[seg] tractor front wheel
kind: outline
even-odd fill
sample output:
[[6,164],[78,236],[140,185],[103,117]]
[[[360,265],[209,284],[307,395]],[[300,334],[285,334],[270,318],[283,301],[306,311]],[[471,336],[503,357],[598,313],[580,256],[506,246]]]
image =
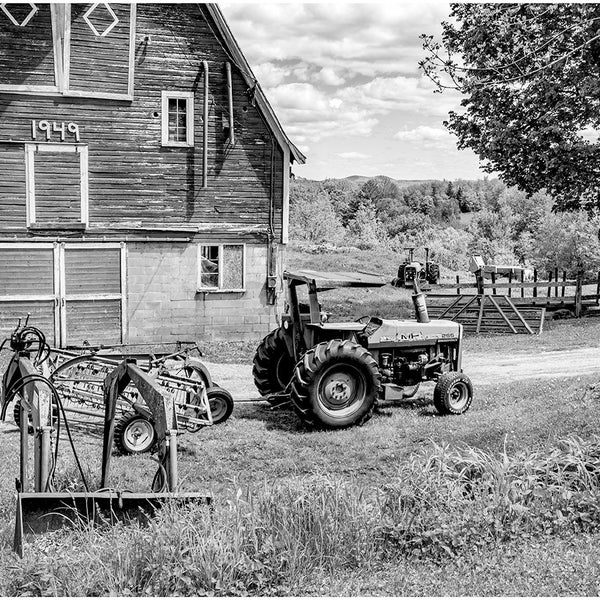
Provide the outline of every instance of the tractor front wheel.
[[361,425],[371,417],[380,387],[380,376],[377,364],[372,355],[363,347],[351,341],[334,340],[321,343],[309,350],[295,367],[291,390],[291,398],[297,412],[305,423],[312,426],[335,429],[356,425]]
[[127,411],[120,419],[115,426],[114,433],[114,440],[116,448],[123,454],[139,454],[151,451],[156,441],[156,432],[152,423],[144,416],[134,411]]
[[459,415],[465,413],[469,408],[472,402],[473,396],[473,389],[471,381],[465,374],[458,372],[448,372],[441,374],[435,386],[433,397],[435,407],[439,413],[444,415],[448,414]]
[[280,327],[267,335],[258,347],[255,354],[253,365],[253,374],[255,385],[262,396],[267,396],[284,390],[292,377],[294,365],[293,357],[289,354],[285,338],[285,331]]

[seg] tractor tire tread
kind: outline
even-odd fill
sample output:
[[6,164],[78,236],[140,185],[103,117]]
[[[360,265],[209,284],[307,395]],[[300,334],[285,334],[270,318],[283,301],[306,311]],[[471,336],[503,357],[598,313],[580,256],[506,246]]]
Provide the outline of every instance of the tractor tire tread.
[[277,378],[276,367],[276,361],[283,353],[287,353],[287,346],[284,338],[285,334],[281,327],[270,332],[261,342],[257,348],[254,356],[252,373],[255,385],[261,395],[266,396],[282,391],[281,385]]
[[[340,428],[357,425],[363,425],[372,417],[381,385],[378,365],[369,351],[359,344],[346,340],[335,339],[327,342],[323,342],[306,352],[295,368],[294,377],[291,388],[291,398],[295,411],[304,423],[311,428]],[[351,359],[361,364],[367,373],[373,385],[374,392],[373,397],[369,399],[370,405],[364,413],[355,420],[334,426],[323,422],[312,408],[309,387],[316,377],[323,364],[333,358]]]
[[[452,371],[441,374],[435,386],[433,396],[433,402],[436,409],[441,415],[459,415],[465,413],[469,408],[473,399],[473,388],[470,378],[461,372],[455,371]],[[448,400],[449,394],[452,387],[458,382],[462,382],[467,386],[468,394],[468,398],[466,404],[460,410],[456,410]]]

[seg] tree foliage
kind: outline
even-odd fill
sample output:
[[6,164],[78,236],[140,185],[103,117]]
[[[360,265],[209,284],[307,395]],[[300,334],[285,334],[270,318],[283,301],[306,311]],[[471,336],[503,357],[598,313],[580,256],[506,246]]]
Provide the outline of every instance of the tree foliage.
[[453,4],[451,10],[452,22],[444,22],[441,42],[428,35],[422,36],[427,55],[420,63],[423,70],[438,86],[439,91],[448,88],[458,89],[464,95],[461,112],[451,112],[445,126],[458,137],[458,148],[470,148],[478,154],[486,171],[498,173],[507,186],[515,185],[530,195],[544,189],[552,196],[559,210],[582,209],[591,211],[600,206],[600,146],[597,139],[600,126],[600,4],[532,4],[489,3],[483,4]]
[[[405,247],[430,248],[432,260],[451,270],[466,270],[471,254],[480,254],[490,263],[517,264],[551,270],[556,266],[573,274],[581,265],[591,273],[600,267],[600,243],[596,233],[600,224],[600,219],[582,211],[555,214],[551,211],[553,202],[550,196],[540,191],[530,195],[514,186],[508,187],[496,179],[473,181],[426,181],[407,185],[397,182],[396,189],[388,187],[380,191],[394,196],[382,196],[372,200],[364,197],[364,189],[376,190],[376,185],[332,179],[321,182],[299,179],[290,184],[290,231],[292,239],[319,247],[329,244],[337,246],[352,246],[364,249],[396,250],[400,262]],[[464,199],[468,199],[473,211],[464,211]]]

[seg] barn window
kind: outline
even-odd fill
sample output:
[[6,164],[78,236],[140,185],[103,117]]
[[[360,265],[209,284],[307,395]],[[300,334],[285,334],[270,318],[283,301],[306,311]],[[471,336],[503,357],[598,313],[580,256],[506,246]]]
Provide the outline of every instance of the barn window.
[[198,252],[198,291],[245,292],[245,244],[220,244],[218,245],[200,245]]
[[194,97],[193,92],[184,92],[162,91],[162,146],[191,147],[194,145],[194,128],[193,103]]

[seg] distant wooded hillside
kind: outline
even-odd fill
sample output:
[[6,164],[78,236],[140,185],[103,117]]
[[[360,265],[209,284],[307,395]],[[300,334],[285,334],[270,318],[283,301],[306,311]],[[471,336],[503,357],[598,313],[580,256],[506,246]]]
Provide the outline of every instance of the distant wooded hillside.
[[449,269],[458,270],[466,269],[471,254],[482,254],[487,261],[550,268],[558,265],[566,269],[576,269],[579,263],[592,270],[600,266],[599,217],[581,212],[553,213],[551,199],[544,192],[529,196],[516,188],[509,188],[497,179],[402,181],[383,176],[369,178],[357,175],[341,179],[316,181],[298,178],[291,184],[290,203],[291,235],[293,240],[313,246],[349,246],[368,249],[383,248],[400,252],[407,246],[430,247],[433,259]]

